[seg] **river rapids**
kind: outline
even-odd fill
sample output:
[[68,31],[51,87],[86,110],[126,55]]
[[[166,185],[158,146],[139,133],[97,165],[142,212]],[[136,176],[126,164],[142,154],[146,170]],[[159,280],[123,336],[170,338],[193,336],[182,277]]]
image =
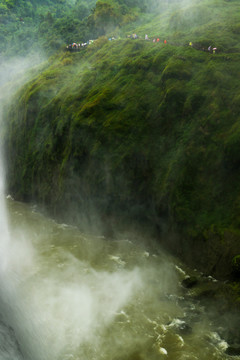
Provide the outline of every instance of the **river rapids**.
[[182,280],[187,277],[186,270],[177,261],[164,253],[156,246],[135,235],[123,234],[112,240],[81,232],[76,228],[63,224],[59,224],[37,212],[35,207],[17,202],[8,197],[1,219],[5,219],[1,231],[0,302],[0,359],[5,360],[101,360],[150,360],[165,359],[178,360],[189,359],[194,360],[231,359],[226,353],[229,344],[221,337],[221,330],[216,325],[203,304],[193,296],[193,290],[182,287]]

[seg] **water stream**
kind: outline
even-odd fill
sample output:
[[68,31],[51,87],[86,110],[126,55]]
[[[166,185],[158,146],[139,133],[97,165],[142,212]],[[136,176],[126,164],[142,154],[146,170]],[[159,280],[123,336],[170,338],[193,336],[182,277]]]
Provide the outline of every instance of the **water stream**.
[[1,246],[0,344],[0,359],[50,360],[85,359],[123,360],[166,359],[228,359],[225,351],[228,346],[209,317],[203,305],[192,296],[192,290],[184,288],[181,283],[186,274],[180,264],[153,245],[149,246],[136,236],[124,234],[111,241],[89,234],[82,233],[76,228],[57,223],[36,212],[35,208],[7,199],[7,206],[9,217],[9,231],[3,231],[7,245]]

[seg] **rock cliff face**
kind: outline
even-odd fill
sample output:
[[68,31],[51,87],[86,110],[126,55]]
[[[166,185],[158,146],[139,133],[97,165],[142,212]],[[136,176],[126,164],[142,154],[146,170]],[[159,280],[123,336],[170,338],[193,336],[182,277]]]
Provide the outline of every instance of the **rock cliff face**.
[[[41,68],[41,72],[24,86],[17,94],[6,116],[6,152],[8,156],[8,191],[18,199],[37,202],[47,208],[49,212],[66,220],[80,225],[84,222],[96,227],[111,220],[111,225],[106,231],[111,233],[119,219],[126,223],[134,221],[155,229],[164,244],[194,266],[223,278],[230,276],[232,258],[240,253],[239,228],[240,159],[239,154],[240,133],[239,118],[239,63],[240,57],[238,49],[223,45],[217,54],[202,50],[205,40],[194,46],[187,45],[184,36],[178,41],[158,42],[130,39],[109,41],[104,36],[78,53],[60,52]],[[174,23],[172,17],[169,21],[170,29]],[[176,17],[176,26],[183,26]]]

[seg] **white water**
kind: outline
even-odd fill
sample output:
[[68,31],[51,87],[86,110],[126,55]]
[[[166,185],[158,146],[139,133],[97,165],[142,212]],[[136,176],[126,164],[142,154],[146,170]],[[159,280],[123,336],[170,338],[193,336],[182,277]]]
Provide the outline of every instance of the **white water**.
[[[13,294],[14,282],[17,276],[10,264],[11,252],[11,240],[5,203],[5,176],[3,160],[3,155],[2,140],[0,137],[0,295],[0,307],[1,311],[0,316],[0,358],[3,360],[20,360],[22,357],[14,332],[9,323],[4,322],[11,312],[11,299]],[[2,114],[0,111],[0,130],[2,130]]]
[[[1,331],[8,337],[7,353],[4,348],[0,359],[21,359],[21,353],[26,360],[70,359],[78,353],[83,353],[79,349],[83,344],[90,343],[97,347],[99,340],[99,335],[113,320],[116,315],[129,300],[134,292],[141,288],[141,275],[139,269],[135,268],[129,271],[122,270],[111,272],[102,270],[97,272],[87,260],[80,261],[72,255],[62,250],[54,254],[54,258],[45,258],[41,252],[52,250],[51,243],[44,244],[45,239],[50,235],[43,227],[40,234],[33,233],[29,233],[29,229],[21,228],[9,229],[4,193],[4,168],[2,158],[0,164],[0,217],[1,221],[0,226],[1,239],[0,246],[0,286],[1,290],[0,309],[3,320]],[[50,226],[49,230],[51,234],[52,223],[45,220],[44,226]],[[36,239],[38,244],[33,244]]]
[[[125,235],[120,239],[111,241],[81,233],[76,229],[50,220],[39,214],[32,208],[23,204],[8,200],[8,207],[11,245],[3,255],[8,259],[7,266],[1,272],[1,290],[0,311],[3,317],[4,325],[0,324],[0,359],[21,360],[21,352],[24,360],[78,360],[83,359],[126,360],[162,359],[181,360],[185,359],[210,360],[228,359],[224,352],[228,345],[212,326],[203,306],[192,299],[190,291],[182,289],[178,282],[186,275],[184,271],[163,254],[153,252],[152,248],[147,251],[143,245],[138,244],[139,239],[128,240]],[[1,356],[1,330],[8,337],[8,357]],[[186,324],[191,326],[191,331],[184,331]],[[14,356],[9,355],[15,351]]]

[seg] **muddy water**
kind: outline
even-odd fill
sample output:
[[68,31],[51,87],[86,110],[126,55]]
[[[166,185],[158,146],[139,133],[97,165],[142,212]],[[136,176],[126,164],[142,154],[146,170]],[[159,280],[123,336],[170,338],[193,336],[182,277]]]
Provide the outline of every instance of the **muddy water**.
[[95,360],[157,360],[163,359],[180,360],[191,359],[208,360],[232,358],[225,353],[228,346],[222,330],[214,321],[220,303],[211,304],[211,312],[207,311],[207,305],[193,296],[194,289],[182,287],[182,281],[187,275],[186,270],[174,259],[166,255],[149,239],[143,239],[133,234],[121,234],[115,239],[107,239],[80,232],[75,228],[62,224],[58,224],[37,212],[35,208],[7,199],[7,205],[9,234],[1,246],[0,303],[0,358],[4,360]]

